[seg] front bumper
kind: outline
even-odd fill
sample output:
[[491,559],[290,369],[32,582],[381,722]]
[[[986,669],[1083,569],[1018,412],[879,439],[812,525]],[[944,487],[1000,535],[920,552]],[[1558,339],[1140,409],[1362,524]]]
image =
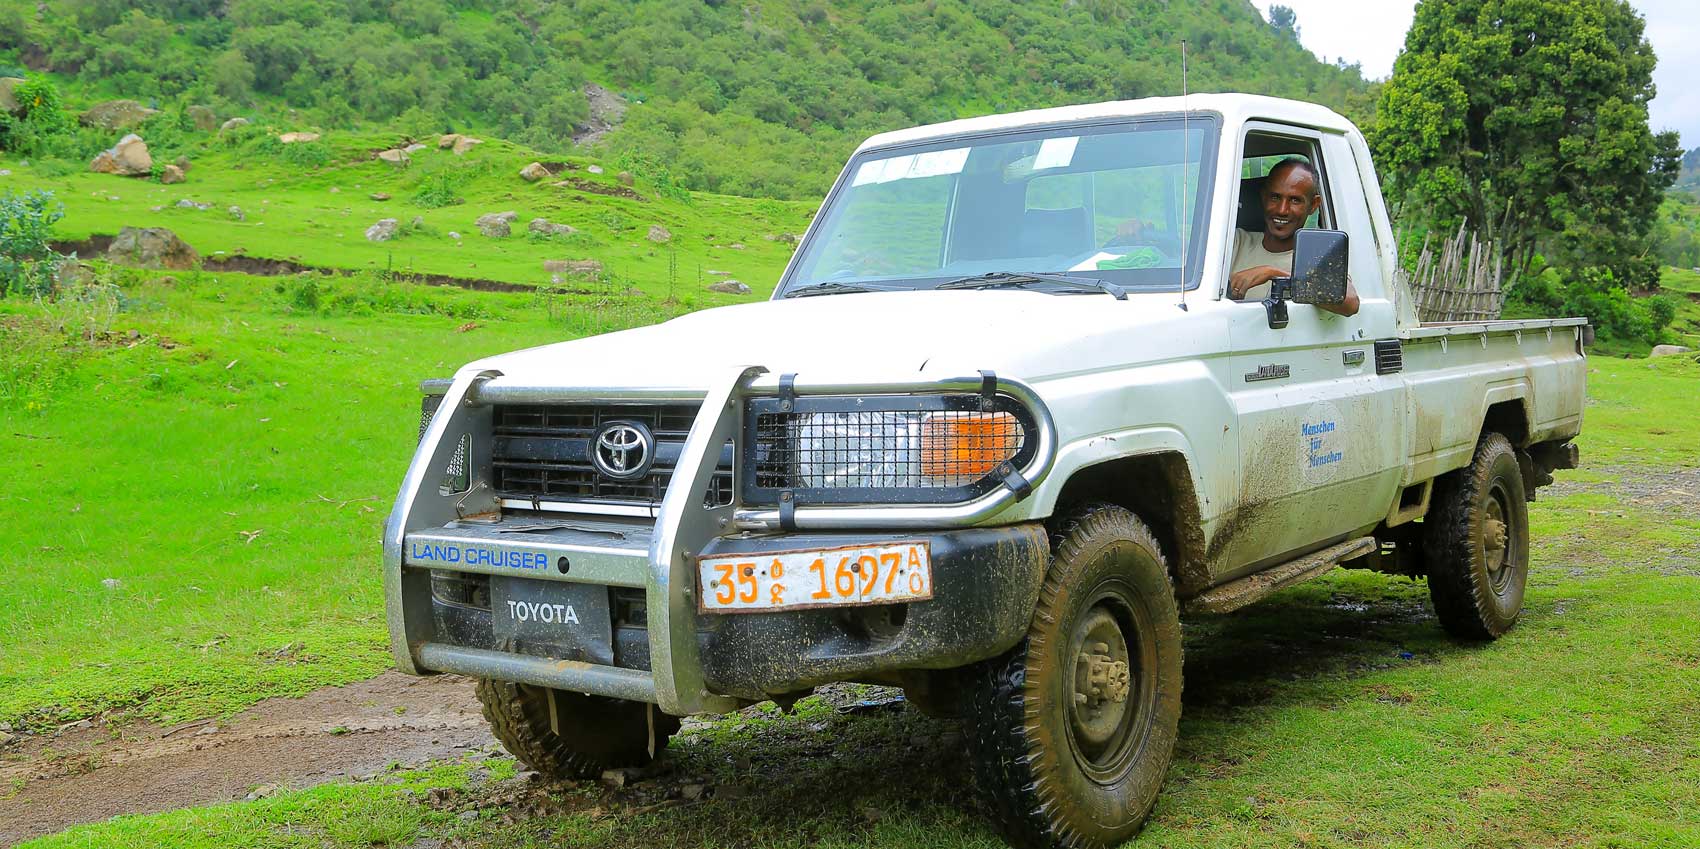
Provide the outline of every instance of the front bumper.
[[[905,534],[904,539],[926,540],[931,551],[934,597],[922,602],[753,613],[699,615],[694,639],[705,689],[713,695],[759,700],[833,681],[855,679],[898,670],[953,668],[995,655],[1017,642],[1026,630],[1048,559],[1045,532],[1038,523],[1005,527]],[[603,586],[558,580],[560,572],[477,563],[468,571],[411,559],[405,571],[433,575],[438,588],[431,596],[431,634],[410,644],[415,668],[492,677],[643,701],[656,701],[652,641],[638,592],[628,581]],[[601,593],[612,620],[608,657],[544,636],[525,640],[497,636],[488,588],[510,586],[522,581],[530,598],[565,602],[585,598],[584,587]],[[584,538],[592,525],[518,534],[508,532],[531,523],[522,521],[481,528],[437,528],[410,537],[410,549],[446,551],[441,540],[459,540],[471,550],[509,553],[491,560],[514,563],[568,557],[575,573],[583,562],[587,574],[595,567],[595,550]],[[890,537],[865,532],[717,538],[699,554],[706,556],[833,548],[884,541]],[[469,604],[443,596],[444,585],[486,602]],[[510,537],[524,534],[526,542],[514,546]]]
[[[1048,543],[1040,525],[941,529],[975,522],[1008,501],[1008,493],[984,499],[963,515],[922,507],[882,512],[890,527],[839,531],[845,522],[866,521],[864,507],[794,517],[817,529],[759,536],[749,531],[768,522],[746,520],[735,505],[709,507],[700,499],[725,445],[739,436],[741,398],[762,369],[741,369],[712,391],[667,390],[661,394],[702,403],[663,500],[652,519],[504,514],[485,488],[452,495],[440,492],[430,470],[443,468],[463,438],[488,425],[488,400],[504,387],[479,388],[497,374],[463,375],[450,387],[428,428],[385,529],[384,578],[392,652],[400,670],[414,674],[452,672],[653,703],[672,715],[728,711],[743,703],[824,683],[905,669],[947,669],[994,655],[1014,644],[1026,630],[1048,559]],[[696,610],[698,555],[806,549],[894,538],[929,540],[934,564],[934,598],[924,602],[822,610],[706,615]],[[546,596],[549,582],[610,587],[610,608],[642,608],[641,617],[614,622],[611,656],[589,657],[542,643],[497,639],[475,604],[446,605],[433,592],[433,573],[485,581],[519,581]],[[528,403],[602,398],[606,391],[523,388]],[[1041,404],[1044,423],[1040,456],[1025,472],[1037,484],[1054,458],[1053,433]],[[476,469],[489,452],[474,438],[468,462]],[[452,563],[440,555],[451,548],[464,553]]]

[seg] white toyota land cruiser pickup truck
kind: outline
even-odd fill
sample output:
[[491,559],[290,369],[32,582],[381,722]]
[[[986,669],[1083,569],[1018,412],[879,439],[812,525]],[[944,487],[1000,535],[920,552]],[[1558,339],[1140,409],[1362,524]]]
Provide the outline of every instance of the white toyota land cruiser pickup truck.
[[[1226,613],[1337,565],[1426,578],[1441,626],[1463,639],[1492,639],[1513,625],[1522,607],[1530,547],[1526,503],[1556,468],[1573,468],[1584,400],[1584,319],[1419,324],[1395,273],[1395,241],[1364,140],[1349,121],[1319,105],[1244,95],[1201,95],[1037,110],[878,134],[858,147],[766,302],[702,311],[657,325],[488,358],[426,387],[420,442],[385,529],[384,576],[393,655],[404,672],[472,675],[496,736],[531,768],[565,778],[650,760],[686,714],[725,712],[769,698],[785,706],[827,681],[900,685],[918,709],[963,717],[979,788],[1003,835],[1017,846],[1109,846],[1134,835],[1153,805],[1171,757],[1182,703],[1181,617]],[[1262,231],[1261,174],[1295,156],[1320,174],[1321,207],[1296,240],[1294,276],[1276,280],[1264,302],[1227,297],[1236,230]],[[1344,300],[1348,277],[1362,304],[1350,318],[1318,308]]]

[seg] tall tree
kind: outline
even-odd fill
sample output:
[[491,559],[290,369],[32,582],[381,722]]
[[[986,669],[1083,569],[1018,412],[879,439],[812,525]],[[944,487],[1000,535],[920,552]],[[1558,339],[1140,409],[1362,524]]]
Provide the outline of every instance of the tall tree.
[[1640,17],[1625,0],[1420,0],[1402,53],[1384,90],[1370,141],[1388,182],[1389,199],[1423,212],[1432,224],[1451,229],[1463,219],[1499,247],[1512,282],[1527,269],[1538,248],[1577,270],[1588,266],[1611,272],[1590,277],[1619,285],[1652,286],[1658,272],[1645,247],[1664,190],[1674,180],[1679,152],[1676,133],[1652,134],[1647,121],[1655,58]]

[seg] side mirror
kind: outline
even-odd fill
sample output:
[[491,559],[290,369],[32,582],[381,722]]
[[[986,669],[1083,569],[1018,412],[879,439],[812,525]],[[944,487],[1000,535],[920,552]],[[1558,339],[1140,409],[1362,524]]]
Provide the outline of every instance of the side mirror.
[[1272,279],[1269,296],[1263,300],[1270,329],[1281,329],[1288,325],[1287,300],[1299,303],[1333,305],[1346,301],[1349,248],[1347,234],[1337,230],[1302,229],[1296,234],[1292,277]]
[[1296,234],[1291,300],[1298,303],[1335,305],[1346,301],[1349,248],[1347,234],[1338,230],[1302,229]]

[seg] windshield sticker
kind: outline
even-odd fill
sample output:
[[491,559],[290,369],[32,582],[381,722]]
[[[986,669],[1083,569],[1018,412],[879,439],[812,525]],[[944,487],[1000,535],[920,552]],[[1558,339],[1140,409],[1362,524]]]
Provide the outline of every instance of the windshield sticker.
[[1078,135],[1068,137],[1057,137],[1044,139],[1032,165],[1034,171],[1068,166],[1072,161],[1079,139]]
[[916,154],[911,154],[866,162],[859,167],[852,181],[852,186],[882,183],[905,179],[913,179],[960,173],[964,168],[970,149],[963,147],[953,149]]
[[1345,457],[1344,424],[1337,408],[1330,402],[1318,402],[1310,406],[1300,420],[1297,435],[1299,439],[1299,461],[1306,484],[1317,484],[1335,478]]

